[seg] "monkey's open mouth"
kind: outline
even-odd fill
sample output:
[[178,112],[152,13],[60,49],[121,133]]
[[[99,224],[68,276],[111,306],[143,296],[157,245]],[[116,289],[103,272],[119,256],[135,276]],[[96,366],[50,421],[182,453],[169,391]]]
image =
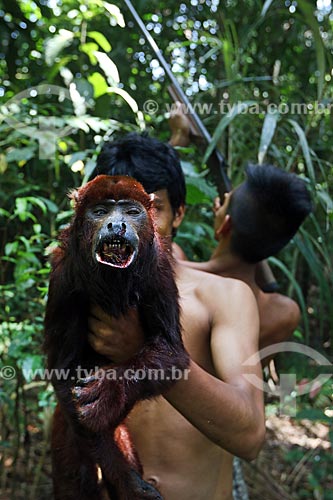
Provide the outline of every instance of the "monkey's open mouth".
[[135,249],[128,240],[120,236],[118,236],[111,239],[105,240],[100,241],[96,249],[96,260],[102,264],[112,266],[110,267],[124,268],[128,267],[133,261],[136,254],[136,250]]

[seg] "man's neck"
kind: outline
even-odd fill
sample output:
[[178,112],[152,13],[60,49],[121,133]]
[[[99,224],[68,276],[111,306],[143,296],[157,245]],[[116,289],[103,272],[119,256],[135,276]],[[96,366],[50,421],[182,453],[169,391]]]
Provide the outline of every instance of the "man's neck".
[[221,240],[213,252],[211,257],[207,264],[207,270],[211,269],[210,272],[228,277],[240,279],[244,281],[251,286],[255,286],[255,269],[256,265],[245,262],[231,251],[229,243]]
[[222,276],[242,280],[250,286],[255,294],[260,290],[256,283],[255,278],[255,272],[256,264],[250,264],[245,262],[239,257],[230,251],[229,243],[222,241],[220,241],[208,261],[204,262],[185,261],[178,261],[178,265],[181,262],[181,267],[183,266]]

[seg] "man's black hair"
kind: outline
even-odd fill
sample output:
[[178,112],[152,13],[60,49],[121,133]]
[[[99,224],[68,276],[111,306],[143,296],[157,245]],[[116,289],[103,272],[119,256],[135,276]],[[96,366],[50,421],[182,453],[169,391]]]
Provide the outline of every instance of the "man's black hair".
[[97,160],[97,165],[91,177],[92,178],[99,174],[114,175],[127,175],[133,177],[142,184],[144,188],[149,194],[156,191],[163,189],[167,190],[170,203],[174,213],[181,205],[185,203],[186,192],[185,181],[178,156],[174,148],[168,144],[162,142],[145,134],[129,133],[121,139],[105,143]]
[[281,170],[271,165],[249,165],[246,169],[247,179],[232,193],[228,211],[231,217],[232,224],[231,243],[231,250],[247,262],[252,263],[258,262],[278,252],[289,242],[312,209],[311,200],[304,181],[295,175]]

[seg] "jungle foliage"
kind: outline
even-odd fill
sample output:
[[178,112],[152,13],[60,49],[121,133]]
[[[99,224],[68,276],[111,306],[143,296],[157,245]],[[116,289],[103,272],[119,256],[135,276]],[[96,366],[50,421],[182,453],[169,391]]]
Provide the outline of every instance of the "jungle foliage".
[[[45,422],[45,436],[54,399],[49,386],[35,374],[43,368],[42,341],[43,319],[49,271],[45,250],[55,239],[58,230],[68,222],[71,211],[66,195],[69,189],[85,182],[91,173],[104,140],[127,131],[147,131],[163,140],[169,137],[167,112],[172,104],[167,91],[168,82],[154,55],[121,1],[87,0],[0,0],[0,256],[0,356],[3,378],[0,383],[0,414],[3,442],[0,462],[14,467],[30,439],[31,414],[39,417],[33,422]],[[238,0],[138,1],[134,5],[163,52],[179,82],[214,138],[206,153],[193,147],[179,149],[188,186],[187,216],[176,238],[191,259],[206,259],[213,247],[211,203],[216,191],[207,179],[205,162],[211,148],[218,146],[226,157],[232,182],[236,186],[243,178],[243,169],[247,162],[272,163],[305,179],[314,201],[314,211],[288,247],[270,262],[283,292],[295,298],[301,306],[302,321],[294,340],[312,347],[329,358],[332,354],[333,310],[332,228],[333,218],[332,180],[333,108],[333,17],[330,2],[303,0],[251,0],[244,2]],[[318,393],[301,400],[302,416],[332,423],[332,386],[328,381]],[[284,368],[297,371],[297,379],[316,377],[318,367],[295,356],[281,361]],[[324,494],[319,468],[299,498],[310,498],[312,494]],[[28,490],[31,499],[37,497],[39,470]],[[36,465],[30,460],[26,462],[27,472]],[[4,487],[8,479],[4,472],[0,478]],[[328,494],[316,498],[333,498]]]

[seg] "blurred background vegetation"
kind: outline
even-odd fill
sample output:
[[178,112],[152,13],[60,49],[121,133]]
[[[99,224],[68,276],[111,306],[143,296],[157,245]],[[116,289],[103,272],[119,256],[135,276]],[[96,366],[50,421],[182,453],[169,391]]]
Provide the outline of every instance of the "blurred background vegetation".
[[[166,114],[172,103],[167,91],[167,78],[122,1],[84,0],[0,0],[0,364],[16,369],[16,377],[5,371],[0,386],[1,447],[0,452],[0,498],[50,498],[47,439],[54,400],[50,386],[30,372],[45,366],[41,350],[44,312],[49,270],[45,250],[55,239],[59,229],[68,222],[71,212],[66,195],[69,189],[85,182],[94,167],[97,155],[105,139],[131,130],[148,132],[165,141],[170,136]],[[271,263],[283,292],[295,298],[302,308],[302,321],[292,340],[311,346],[332,360],[333,314],[332,232],[333,212],[332,190],[333,106],[333,12],[330,0],[248,0],[201,0],[173,1],[136,0],[135,5],[148,30],[152,34],[192,103],[211,106],[196,109],[230,165],[228,172],[234,185],[242,181],[246,162],[270,162],[305,179],[312,194],[315,209],[293,241]],[[321,444],[273,448],[268,453],[278,458],[275,472],[270,463],[257,466],[257,484],[261,480],[269,493],[255,493],[256,484],[251,486],[252,499],[298,498],[333,499],[333,461],[330,447],[333,440],[332,381],[297,400],[297,420],[314,423],[308,426],[308,435],[319,424],[325,435]],[[207,259],[213,247],[211,203],[216,190],[207,182],[203,153],[192,147],[180,150],[188,187],[187,216],[176,238],[191,259]],[[278,359],[278,371],[297,373],[298,382],[314,379],[321,370],[313,360],[289,353]],[[268,414],[278,415],[278,403],[272,398],[267,401]],[[147,100],[154,100],[155,112],[148,112]]]

